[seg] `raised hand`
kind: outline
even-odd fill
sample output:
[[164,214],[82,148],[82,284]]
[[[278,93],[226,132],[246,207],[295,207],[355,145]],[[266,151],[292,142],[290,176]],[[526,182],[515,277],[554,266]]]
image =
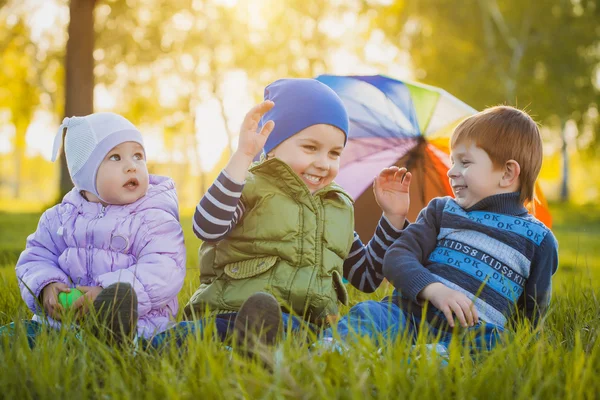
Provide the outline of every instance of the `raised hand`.
[[267,112],[274,106],[273,102],[269,100],[261,103],[253,107],[246,115],[242,124],[238,141],[238,147],[236,151],[232,156],[225,170],[229,174],[231,178],[239,182],[243,181],[248,168],[254,159],[262,150],[268,137],[272,131],[275,125],[273,121],[268,121],[258,133],[257,131],[259,122],[263,115]]
[[42,304],[45,311],[50,317],[56,320],[61,320],[61,315],[64,311],[63,306],[59,303],[58,298],[59,293],[63,292],[70,293],[70,288],[66,284],[59,282],[55,282],[47,285],[42,289]]
[[258,124],[263,115],[274,107],[274,103],[269,100],[261,103],[255,106],[247,113],[241,126],[237,151],[252,159],[261,152],[267,139],[274,127],[274,121],[269,121],[263,125],[261,131],[257,133]]
[[384,168],[374,180],[373,188],[376,201],[381,208],[384,214],[396,229],[403,229],[405,218],[408,213],[410,202],[409,189],[412,176],[405,167],[401,168],[393,166],[388,168]]
[[479,319],[478,314],[473,302],[466,296],[462,293],[452,289],[438,282],[426,286],[422,291],[419,296],[427,300],[438,309],[444,313],[450,327],[454,327],[454,319],[453,315],[456,315],[462,327],[474,326]]

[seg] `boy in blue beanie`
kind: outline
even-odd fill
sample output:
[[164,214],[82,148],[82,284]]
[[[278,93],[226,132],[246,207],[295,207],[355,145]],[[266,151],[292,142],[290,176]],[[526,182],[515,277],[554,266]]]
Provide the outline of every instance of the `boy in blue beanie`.
[[[186,308],[186,316],[216,315],[218,330],[225,324],[227,333],[233,330],[239,335],[237,339],[269,343],[274,342],[281,326],[298,330],[303,320],[320,327],[337,318],[339,302],[347,304],[347,293],[341,277],[363,292],[374,292],[383,280],[382,261],[387,249],[399,235],[404,226],[409,204],[410,173],[397,167],[385,168],[374,180],[374,193],[383,213],[372,240],[365,247],[354,230],[353,200],[334,180],[340,169],[340,157],[347,141],[349,120],[344,104],[331,88],[313,79],[281,79],[267,86],[264,92],[264,102],[250,110],[242,124],[238,148],[225,168],[198,204],[193,221],[194,233],[204,241],[200,249],[200,286],[191,298]],[[251,163],[258,154],[261,161]]]

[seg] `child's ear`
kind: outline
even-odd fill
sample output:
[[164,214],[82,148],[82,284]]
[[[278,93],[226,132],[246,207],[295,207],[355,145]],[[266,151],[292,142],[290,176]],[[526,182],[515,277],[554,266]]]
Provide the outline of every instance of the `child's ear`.
[[517,182],[519,178],[520,174],[520,167],[519,163],[511,159],[506,162],[504,168],[504,173],[501,179],[500,184],[501,187],[509,187]]

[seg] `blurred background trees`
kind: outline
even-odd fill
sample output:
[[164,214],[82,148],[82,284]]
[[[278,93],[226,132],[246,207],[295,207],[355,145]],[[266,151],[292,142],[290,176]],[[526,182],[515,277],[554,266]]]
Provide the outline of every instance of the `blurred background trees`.
[[312,77],[322,73],[351,74],[384,73],[441,87],[478,109],[501,103],[526,108],[543,126],[547,158],[542,176],[547,182],[547,196],[566,198],[570,187],[575,201],[600,200],[600,164],[596,160],[600,138],[597,132],[600,77],[600,2],[596,0],[542,0],[524,3],[516,0],[399,0],[393,1],[339,0],[0,0],[0,206],[16,199],[22,204],[54,201],[71,186],[66,169],[48,162],[52,140],[63,116],[82,115],[95,111],[112,111],[124,114],[143,130],[147,144],[151,172],[173,176],[176,181],[184,208],[193,206],[235,148],[238,125],[247,109],[262,98],[263,86],[280,77]]
[[[597,112],[600,80],[600,2],[593,0],[542,0],[524,3],[517,0],[467,0],[460,2],[445,0],[421,0],[395,4],[383,8],[379,16],[380,26],[392,40],[404,41],[411,56],[416,77],[456,94],[469,104],[478,109],[501,103],[514,105],[525,108],[542,124],[560,133],[559,139],[563,157],[567,158],[566,122],[573,121],[581,132],[590,129],[596,131],[598,126]],[[600,135],[593,135],[584,146],[596,149],[600,143]],[[564,178],[560,195],[566,200],[568,181]]]

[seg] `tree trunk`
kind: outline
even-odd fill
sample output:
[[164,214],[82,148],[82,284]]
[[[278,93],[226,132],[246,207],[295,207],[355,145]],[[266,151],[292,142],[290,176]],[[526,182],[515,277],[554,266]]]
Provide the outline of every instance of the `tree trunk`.
[[21,195],[22,174],[26,145],[26,132],[29,124],[30,118],[24,118],[24,116],[19,118],[19,122],[15,123],[16,132],[15,133],[16,138],[14,151],[15,171],[15,179],[13,187],[13,199],[19,199]]
[[224,127],[226,132],[227,138],[227,143],[230,157],[232,156],[234,151],[233,146],[233,140],[232,133],[229,128],[228,121],[225,108],[224,100],[224,96],[219,92],[219,88],[218,83],[219,77],[215,76],[212,81],[212,89],[213,95],[217,101],[219,106],[219,111],[224,123]]
[[193,161],[195,165],[199,172],[199,182],[200,196],[204,195],[206,191],[205,172],[202,165],[202,158],[199,152],[199,141],[197,136],[196,127],[197,114],[195,109],[191,109],[190,113],[192,116],[192,127],[191,136],[193,151]]
[[567,202],[569,199],[569,160],[568,147],[566,137],[566,122],[561,125],[561,132],[562,146],[561,150],[562,156],[562,180],[561,185],[560,198],[561,202]]
[[[66,48],[65,75],[65,91],[66,95],[65,104],[65,116],[81,116],[93,113],[94,67],[93,53],[94,49],[94,8],[97,0],[70,0],[70,20],[68,28],[68,39]],[[73,187],[67,167],[65,157],[61,157],[60,184],[60,199]]]

